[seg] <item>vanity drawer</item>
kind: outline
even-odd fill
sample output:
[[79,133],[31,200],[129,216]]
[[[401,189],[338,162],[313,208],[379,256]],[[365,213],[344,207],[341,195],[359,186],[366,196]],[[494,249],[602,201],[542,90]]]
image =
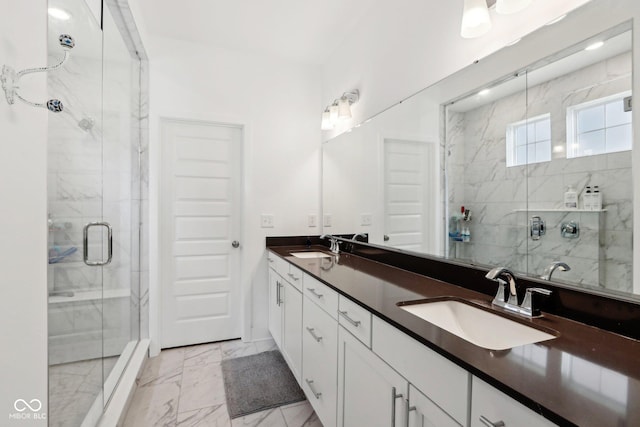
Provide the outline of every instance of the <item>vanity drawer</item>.
[[484,427],[488,424],[482,422],[479,418],[484,417],[487,422],[492,422],[496,424],[502,421],[505,427],[519,426],[536,427],[551,427],[556,425],[483,381],[473,376],[472,382],[471,417],[471,427]]
[[460,425],[466,425],[468,413],[469,390],[470,374],[466,371],[384,321],[373,315],[372,328],[372,350],[377,354],[432,401],[446,412]]
[[372,316],[370,312],[355,303],[344,296],[340,295],[339,300],[338,319],[340,324],[360,341],[368,347],[371,348],[371,320]]
[[284,278],[297,289],[302,292],[303,272],[298,268],[291,264],[289,264],[288,272]]
[[320,307],[335,319],[337,319],[338,301],[338,293],[308,274],[304,274],[303,282],[304,294],[312,301]]
[[267,262],[269,267],[275,271],[284,278],[288,278],[289,267],[289,263],[273,252],[267,250]]

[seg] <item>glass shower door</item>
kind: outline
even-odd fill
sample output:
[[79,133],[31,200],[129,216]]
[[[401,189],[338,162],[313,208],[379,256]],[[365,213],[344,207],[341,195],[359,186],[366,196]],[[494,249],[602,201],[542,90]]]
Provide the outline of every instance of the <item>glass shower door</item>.
[[49,425],[54,426],[80,426],[96,402],[102,402],[103,378],[103,266],[86,264],[105,262],[108,252],[104,226],[86,228],[88,245],[84,245],[85,226],[89,223],[103,221],[102,73],[102,34],[99,23],[91,13],[83,0],[51,0],[49,6],[67,12],[68,19],[49,17],[49,64],[57,63],[62,53],[58,41],[59,34],[68,34],[74,38],[75,46],[70,52],[70,57],[63,67],[48,74],[49,96],[63,100],[64,112],[50,116],[48,134],[48,172],[49,254],[48,287],[49,300]]

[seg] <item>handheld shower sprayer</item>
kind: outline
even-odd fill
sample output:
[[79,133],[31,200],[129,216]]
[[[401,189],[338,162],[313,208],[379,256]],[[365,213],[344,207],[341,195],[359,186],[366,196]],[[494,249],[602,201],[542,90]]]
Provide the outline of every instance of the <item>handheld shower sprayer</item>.
[[52,71],[56,70],[62,66],[68,59],[70,50],[75,47],[75,42],[72,36],[65,34],[61,34],[58,39],[60,45],[63,49],[64,55],[63,59],[57,64],[45,67],[39,67],[22,70],[17,72],[11,67],[7,65],[3,65],[2,72],[0,75],[0,79],[8,104],[13,105],[16,98],[25,103],[32,106],[45,108],[52,112],[57,113],[63,111],[64,107],[62,103],[59,99],[51,99],[43,103],[37,103],[26,100],[18,93],[20,78],[25,75],[34,73]]

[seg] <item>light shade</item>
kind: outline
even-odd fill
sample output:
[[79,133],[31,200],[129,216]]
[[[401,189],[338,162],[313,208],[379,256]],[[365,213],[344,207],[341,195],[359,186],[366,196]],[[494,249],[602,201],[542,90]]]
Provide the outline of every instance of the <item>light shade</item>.
[[339,107],[337,103],[333,103],[329,108],[330,117],[330,121],[334,124],[337,123],[338,119],[339,111]]
[[473,38],[481,36],[487,33],[492,27],[487,5],[486,0],[464,0],[464,5],[461,29],[461,36],[464,38]]
[[344,96],[339,100],[338,106],[339,110],[338,114],[338,118],[342,120],[343,119],[350,119],[352,116],[349,100]]
[[532,0],[497,0],[496,7],[496,12],[500,14],[510,14],[518,12],[526,8],[531,4]]
[[322,114],[321,130],[329,130],[333,129],[334,126],[330,118],[330,113],[328,107]]

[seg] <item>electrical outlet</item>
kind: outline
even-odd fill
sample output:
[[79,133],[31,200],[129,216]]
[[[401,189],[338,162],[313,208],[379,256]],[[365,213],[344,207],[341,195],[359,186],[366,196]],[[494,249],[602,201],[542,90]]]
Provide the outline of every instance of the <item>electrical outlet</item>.
[[332,225],[332,215],[330,214],[324,214],[323,219],[323,226],[326,227],[331,227]]
[[361,225],[364,226],[371,226],[372,224],[372,214],[361,214]]
[[261,227],[264,228],[273,228],[274,226],[274,215],[272,214],[261,214]]
[[308,217],[308,227],[317,227],[317,215],[315,214],[309,214]]

